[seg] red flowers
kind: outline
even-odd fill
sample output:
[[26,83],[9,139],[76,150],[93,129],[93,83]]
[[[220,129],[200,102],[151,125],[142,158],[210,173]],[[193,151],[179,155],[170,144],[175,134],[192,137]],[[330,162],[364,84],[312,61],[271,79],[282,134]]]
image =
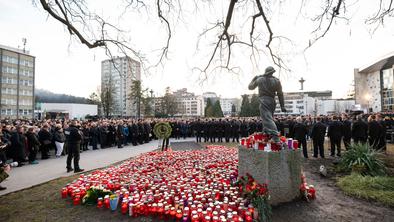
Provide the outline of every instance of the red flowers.
[[305,175],[302,175],[301,177],[301,181],[302,181],[300,186],[300,190],[301,194],[305,200],[309,201],[308,202],[315,199],[316,197],[316,191],[313,185],[309,185],[306,183],[306,179]]

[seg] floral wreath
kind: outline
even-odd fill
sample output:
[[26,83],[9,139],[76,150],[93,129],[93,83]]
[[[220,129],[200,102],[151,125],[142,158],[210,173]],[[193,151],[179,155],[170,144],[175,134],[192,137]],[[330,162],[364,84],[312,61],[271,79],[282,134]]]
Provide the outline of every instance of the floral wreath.
[[157,138],[161,139],[165,139],[170,137],[172,130],[172,129],[169,123],[167,122],[162,122],[155,124],[153,131],[153,132]]

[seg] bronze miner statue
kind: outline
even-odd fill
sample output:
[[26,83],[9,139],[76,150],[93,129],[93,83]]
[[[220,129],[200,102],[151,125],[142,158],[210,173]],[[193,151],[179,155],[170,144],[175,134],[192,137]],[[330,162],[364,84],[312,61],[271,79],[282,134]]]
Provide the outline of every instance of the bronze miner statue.
[[282,112],[286,112],[284,105],[284,100],[281,83],[279,79],[273,76],[275,69],[269,65],[265,70],[265,72],[263,75],[255,76],[249,85],[249,90],[254,90],[257,86],[259,90],[260,109],[260,113],[262,120],[263,128],[263,132],[272,135],[277,138],[278,130],[274,121],[273,116],[276,106],[275,95],[279,96],[278,97]]

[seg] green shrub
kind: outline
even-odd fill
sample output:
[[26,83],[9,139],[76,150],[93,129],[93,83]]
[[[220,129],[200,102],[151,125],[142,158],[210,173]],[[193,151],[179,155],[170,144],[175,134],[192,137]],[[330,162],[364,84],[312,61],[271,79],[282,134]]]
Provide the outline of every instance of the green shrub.
[[371,176],[362,176],[358,174],[351,174],[351,175],[343,177],[338,180],[337,185],[348,195],[354,196],[359,198],[363,198],[369,200],[374,200],[382,203],[389,206],[394,207],[394,177],[380,176],[373,177]]
[[374,150],[369,144],[363,144],[360,143],[351,145],[348,151],[346,151],[341,159],[340,166],[341,169],[355,172],[364,175],[377,176],[382,175],[386,175],[386,167],[383,161],[377,158],[379,151]]

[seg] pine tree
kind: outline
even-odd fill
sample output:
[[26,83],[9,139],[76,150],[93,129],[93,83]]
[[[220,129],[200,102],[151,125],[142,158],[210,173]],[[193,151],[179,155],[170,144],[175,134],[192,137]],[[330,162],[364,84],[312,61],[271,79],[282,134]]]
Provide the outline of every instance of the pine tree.
[[246,95],[242,95],[242,99],[240,115],[242,117],[246,117],[250,116],[250,104],[249,100],[248,95],[244,94]]
[[251,99],[250,102],[250,116],[254,116],[252,117],[258,116],[260,115],[259,106],[260,105],[258,96],[256,95],[258,94],[253,94]]
[[222,117],[224,116],[220,105],[220,101],[218,99],[213,106],[213,117]]
[[212,102],[210,98],[208,98],[207,101],[204,112],[205,113],[205,117],[213,117],[213,107]]

